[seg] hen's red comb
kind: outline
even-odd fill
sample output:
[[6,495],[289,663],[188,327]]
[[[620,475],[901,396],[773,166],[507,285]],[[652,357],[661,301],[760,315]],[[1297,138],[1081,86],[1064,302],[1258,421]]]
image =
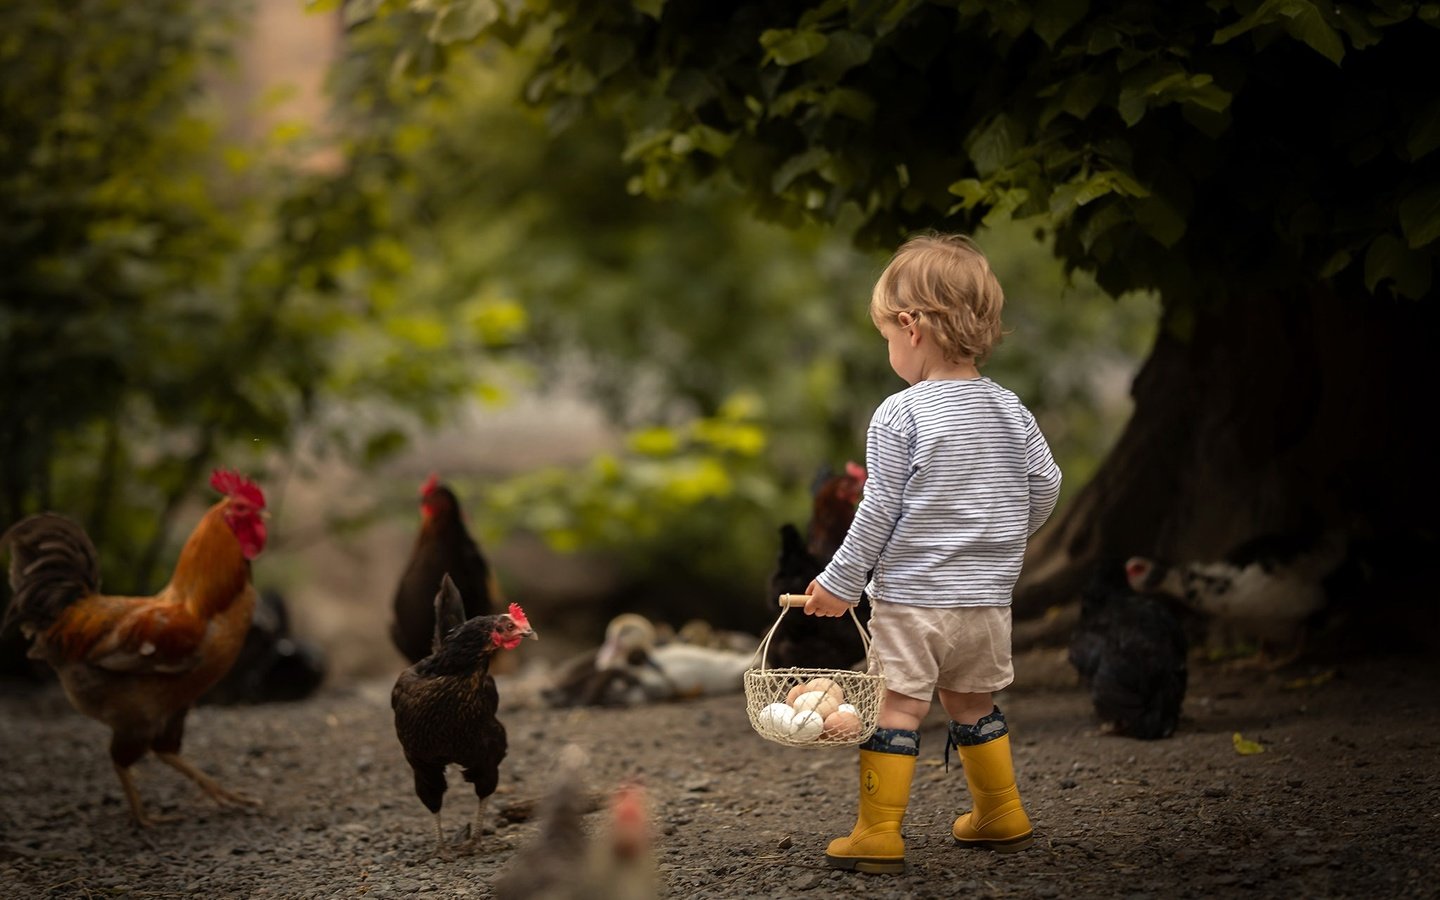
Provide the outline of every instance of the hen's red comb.
[[508,614],[518,627],[523,628],[529,628],[528,619],[520,606],[516,603],[510,603],[508,609]]
[[260,509],[265,508],[266,502],[262,491],[254,482],[234,470],[215,469],[210,480],[210,486],[224,495],[241,499]]
[[439,485],[438,475],[432,471],[421,487],[420,492],[421,497],[428,497]]
[[848,461],[845,467],[846,473],[861,485],[863,485],[867,478],[867,472],[863,466],[853,461]]

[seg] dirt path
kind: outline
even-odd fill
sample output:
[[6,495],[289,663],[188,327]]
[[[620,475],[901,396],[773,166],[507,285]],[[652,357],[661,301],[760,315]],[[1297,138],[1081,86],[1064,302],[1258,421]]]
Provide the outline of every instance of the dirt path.
[[[414,796],[391,726],[386,682],[329,690],[302,704],[244,708],[201,707],[190,720],[185,751],[221,781],[264,797],[263,811],[221,813],[172,771],[149,760],[140,767],[141,790],[153,806],[187,819],[143,834],[132,830],[105,753],[106,731],[73,711],[54,687],[25,691],[6,684],[0,702],[0,897],[486,897],[495,872],[536,832],[534,822],[506,825],[497,814],[506,804],[539,795],[562,743],[575,740],[591,751],[597,789],[639,773],[652,791],[661,883],[670,897],[1094,897],[1107,896],[1436,897],[1440,831],[1440,716],[1436,707],[1440,670],[1415,659],[1345,665],[1323,684],[1286,688],[1284,677],[1196,670],[1181,730],[1170,740],[1144,743],[1097,734],[1085,695],[1072,686],[1010,691],[1002,700],[1013,729],[1020,786],[1040,839],[1032,850],[1011,857],[955,850],[948,835],[949,821],[967,805],[962,772],[942,768],[943,720],[928,719],[906,832],[911,871],[900,877],[829,872],[822,864],[823,843],[853,821],[854,757],[850,751],[786,750],[750,733],[738,696],[626,711],[510,709],[505,716],[512,744],[492,818],[497,827],[481,855],[449,861],[431,859],[432,820]],[[473,814],[473,797],[452,773],[446,828],[461,826]],[[1240,756],[1231,743],[1235,731],[1264,745],[1264,753]]]

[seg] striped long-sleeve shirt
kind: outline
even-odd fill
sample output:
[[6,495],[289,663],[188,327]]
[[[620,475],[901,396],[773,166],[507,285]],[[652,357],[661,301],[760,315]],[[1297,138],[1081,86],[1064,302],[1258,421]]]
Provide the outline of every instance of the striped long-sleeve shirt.
[[932,607],[1009,605],[1028,539],[1047,520],[1058,499],[1061,473],[1032,414],[1013,393],[987,378],[971,380],[922,381],[886,399],[876,410],[867,433],[866,456],[868,473],[863,496],[847,536],[818,581],[836,596],[855,603],[866,589],[871,596],[886,601]]

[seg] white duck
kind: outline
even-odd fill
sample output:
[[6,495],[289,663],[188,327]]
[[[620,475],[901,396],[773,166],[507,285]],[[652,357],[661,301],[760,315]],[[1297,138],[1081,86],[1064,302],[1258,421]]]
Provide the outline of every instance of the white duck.
[[627,613],[616,617],[607,626],[605,638],[595,657],[596,672],[624,672],[636,687],[626,694],[637,696],[636,702],[690,699],[700,697],[743,692],[743,674],[753,663],[753,652],[699,646],[678,641],[661,642],[654,624],[642,615]]

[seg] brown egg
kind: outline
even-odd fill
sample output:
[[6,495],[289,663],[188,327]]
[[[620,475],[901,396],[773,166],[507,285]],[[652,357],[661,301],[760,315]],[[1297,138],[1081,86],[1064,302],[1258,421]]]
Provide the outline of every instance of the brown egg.
[[823,691],[830,695],[837,705],[846,701],[843,690],[833,679],[822,677],[817,677],[803,684],[804,692],[813,691]]
[[863,730],[861,721],[855,713],[838,709],[825,718],[822,734],[822,738],[836,741],[853,740],[859,737]]
[[827,718],[838,709],[839,704],[835,701],[832,695],[820,690],[815,690],[802,693],[795,697],[790,704],[797,712],[810,711],[816,712],[822,720]]

